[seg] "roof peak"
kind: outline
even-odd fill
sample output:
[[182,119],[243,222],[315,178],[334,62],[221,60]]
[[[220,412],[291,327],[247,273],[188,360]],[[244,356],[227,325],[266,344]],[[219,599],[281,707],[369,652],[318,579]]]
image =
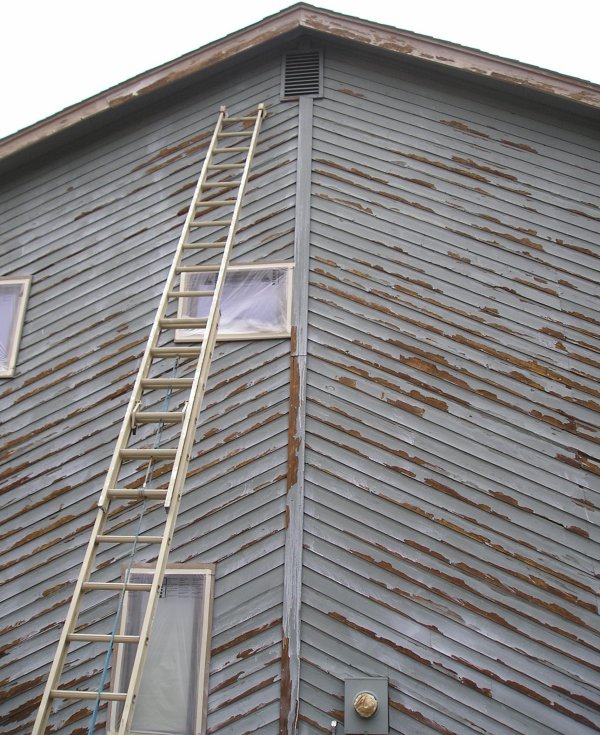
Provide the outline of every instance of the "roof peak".
[[434,67],[458,70],[482,79],[487,78],[530,89],[589,108],[600,109],[600,86],[591,83],[452,43],[332,11],[303,2],[299,2],[246,27],[69,107],[0,141],[0,159],[6,159],[29,147],[43,142],[107,111],[117,109],[197,73],[208,70],[271,41],[299,31],[303,31],[429,64]]

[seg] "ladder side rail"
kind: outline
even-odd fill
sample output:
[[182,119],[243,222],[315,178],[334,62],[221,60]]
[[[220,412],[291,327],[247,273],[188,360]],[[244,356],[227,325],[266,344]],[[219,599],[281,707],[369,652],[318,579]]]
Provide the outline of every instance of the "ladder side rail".
[[241,177],[238,193],[224,249],[205,330],[203,342],[194,377],[190,395],[190,405],[185,417],[181,435],[185,440],[180,443],[174,462],[167,494],[164,504],[168,510],[176,488],[181,491],[186,474],[194,441],[197,421],[202,402],[217,336],[220,313],[220,303],[230,257],[233,246],[242,203],[261,126],[266,113],[264,103],[258,106],[257,115],[246,161]]
[[131,419],[133,411],[141,393],[141,382],[146,376],[151,360],[151,350],[157,340],[159,332],[159,323],[166,310],[169,296],[183,251],[183,245],[189,238],[190,227],[209,172],[209,167],[226,115],[226,108],[222,105],[217,122],[176,249],[172,265],[146,346],[140,369],[138,373],[111,461],[104,486],[97,504],[98,511],[71,600],[58,642],[57,649],[42,696],[31,735],[43,735],[48,723],[53,695],[57,690],[67,654],[69,638],[77,621],[83,599],[83,585],[88,582],[97,552],[97,539],[102,534],[106,521],[106,515],[109,505],[108,490],[116,485],[116,480],[121,464],[120,451],[128,440],[131,432]]
[[137,649],[121,719],[118,735],[128,735],[131,729],[136,698],[140,683],[148,647],[149,636],[166,567],[186,475],[195,436],[196,425],[203,398],[217,335],[220,312],[220,300],[237,223],[260,128],[265,115],[264,103],[259,106],[249,150],[241,179],[234,211],[231,222],[211,305],[201,351],[195,374],[190,396],[190,405],[187,410],[181,435],[185,439],[180,443],[174,463],[168,495],[164,505],[168,511],[163,538],[157,560],[150,594],[140,633],[140,643]]
[[102,532],[106,518],[106,514],[102,508],[98,508],[96,519],[85,554],[81,570],[72,595],[70,604],[57,647],[57,651],[50,670],[38,709],[32,732],[32,735],[44,735],[48,722],[51,710],[52,692],[58,688],[59,680],[63,670],[68,647],[68,638],[77,620],[83,597],[83,586],[89,577],[95,558],[97,549],[96,538]]
[[194,217],[197,203],[201,196],[203,186],[209,172],[209,167],[226,114],[226,108],[222,105],[202,168],[176,249],[174,257],[148,339],[140,367],[138,372],[109,467],[104,485],[98,501],[98,506],[106,509],[108,505],[108,492],[111,488],[116,486],[121,463],[120,450],[126,446],[132,431],[132,416],[136,405],[140,399],[142,382],[147,376],[152,359],[152,350],[156,345],[160,332],[160,321],[165,315],[169,299],[169,292],[173,290],[173,285],[182,256],[184,243],[188,240],[191,223]]

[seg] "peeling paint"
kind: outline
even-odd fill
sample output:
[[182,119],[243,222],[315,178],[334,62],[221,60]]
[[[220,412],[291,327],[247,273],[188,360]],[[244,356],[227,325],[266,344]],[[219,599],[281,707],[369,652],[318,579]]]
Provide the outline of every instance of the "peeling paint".
[[468,133],[477,137],[488,139],[491,137],[487,134],[476,130],[472,128],[468,125],[459,121],[453,120],[440,120],[440,124],[447,125],[457,130]]

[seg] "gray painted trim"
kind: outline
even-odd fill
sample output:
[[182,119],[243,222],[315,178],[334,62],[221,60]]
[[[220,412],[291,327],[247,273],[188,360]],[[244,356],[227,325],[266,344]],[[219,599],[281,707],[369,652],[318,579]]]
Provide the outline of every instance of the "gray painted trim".
[[294,241],[295,261],[293,290],[291,355],[290,404],[288,446],[288,478],[286,507],[287,523],[284,570],[283,633],[280,734],[292,735],[296,730],[299,706],[300,652],[300,629],[304,503],[304,467],[307,358],[310,203],[312,156],[313,102],[311,97],[300,97],[299,104],[295,237]]
[[299,99],[299,120],[297,166],[296,205],[296,215],[294,249],[295,266],[294,273],[294,285],[293,320],[296,327],[296,338],[291,347],[291,354],[306,357],[307,352],[309,249],[311,217],[310,206],[312,159],[313,99],[307,96]]

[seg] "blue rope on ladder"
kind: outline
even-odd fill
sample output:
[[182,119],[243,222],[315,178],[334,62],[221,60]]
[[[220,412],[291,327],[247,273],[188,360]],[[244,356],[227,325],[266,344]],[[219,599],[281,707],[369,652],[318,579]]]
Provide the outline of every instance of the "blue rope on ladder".
[[[102,674],[100,680],[97,694],[88,729],[88,735],[94,735],[101,699],[101,694],[104,690],[110,667],[114,645],[114,639],[117,633],[124,601],[126,587],[124,587],[119,597],[119,601],[112,628],[111,636],[106,653]],[[146,500],[144,500],[137,528],[136,535],[125,576],[125,586],[129,582],[133,560],[137,545],[137,540],[141,532],[141,528],[146,506]]]
[[[101,694],[104,690],[108,676],[114,648],[114,641],[120,621],[125,596],[126,586],[129,581],[134,557],[137,547],[138,539],[141,534],[141,528],[148,500],[144,499],[138,523],[135,539],[129,558],[128,566],[125,575],[125,585],[119,596],[119,600],[107,649],[104,664],[94,705],[88,728],[88,735],[94,735],[101,702]],[[153,480],[153,460],[151,460],[146,475],[143,487]],[[159,448],[161,440],[164,423],[161,421],[153,448]],[[173,390],[169,387],[163,402],[164,413],[168,410],[169,401]],[[179,359],[177,358],[173,366],[173,377],[176,376]]]

